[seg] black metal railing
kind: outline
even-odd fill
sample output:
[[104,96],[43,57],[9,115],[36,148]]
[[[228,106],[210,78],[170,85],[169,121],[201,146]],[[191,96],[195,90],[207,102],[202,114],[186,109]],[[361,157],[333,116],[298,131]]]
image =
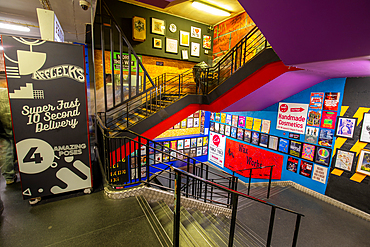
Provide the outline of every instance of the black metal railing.
[[235,231],[238,200],[239,197],[243,197],[258,203],[262,205],[266,205],[271,207],[270,219],[268,227],[268,231],[266,243],[266,246],[270,246],[272,241],[272,237],[275,220],[276,211],[279,210],[287,212],[296,216],[295,227],[293,234],[292,247],[296,246],[297,244],[299,230],[301,218],[305,216],[304,215],[294,211],[284,208],[262,200],[258,199],[237,191],[197,176],[193,174],[187,172],[174,167],[170,168],[175,172],[174,206],[174,214],[173,237],[174,241],[172,246],[179,246],[180,230],[180,218],[181,196],[187,196],[181,189],[182,181],[191,179],[206,186],[215,190],[219,190],[231,195],[231,199],[230,208],[232,208],[232,214],[230,222],[229,239],[228,246],[233,246],[234,236]]
[[233,175],[235,175],[235,173],[239,173],[239,174],[244,171],[248,171],[249,169],[249,175],[248,190],[247,195],[250,195],[251,181],[252,175],[252,171],[256,169],[262,169],[269,168],[269,178],[267,192],[267,198],[269,198],[270,194],[271,186],[272,174],[274,165],[270,166],[264,166],[251,168],[247,168],[234,171],[233,170]]

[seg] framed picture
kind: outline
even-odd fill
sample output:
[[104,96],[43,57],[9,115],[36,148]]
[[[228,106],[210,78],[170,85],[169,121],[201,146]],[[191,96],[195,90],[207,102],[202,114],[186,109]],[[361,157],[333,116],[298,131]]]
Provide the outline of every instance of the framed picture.
[[201,39],[201,28],[199,28],[191,26],[191,36],[192,38],[196,38]]
[[183,46],[188,46],[189,48],[190,42],[190,33],[185,31],[180,31],[180,45]]
[[194,56],[199,57],[200,55],[200,45],[199,43],[191,42],[191,56]]
[[361,151],[357,166],[356,171],[357,172],[370,176],[370,150],[364,150],[366,149],[362,150]]
[[237,128],[235,127],[231,127],[231,137],[236,138],[237,138]]
[[231,132],[231,126],[227,125],[225,128],[225,134],[226,136],[230,136]]
[[263,147],[266,147],[267,149],[269,137],[267,134],[261,133],[260,136],[260,140],[259,145]]
[[188,60],[189,56],[188,58],[188,50],[183,50],[181,51],[182,55],[182,59],[184,60]]
[[313,168],[313,164],[306,161],[302,161],[300,166],[300,170],[299,174],[309,178],[311,178],[311,176]]
[[299,160],[295,158],[291,157],[288,157],[287,164],[287,170],[291,171],[295,173],[297,173],[298,163],[299,165]]
[[166,38],[166,52],[173,53],[178,53],[178,40],[174,39]]
[[153,38],[153,47],[158,49],[162,49],[162,39],[157,38]]
[[352,166],[356,153],[354,152],[338,149],[337,152],[336,158],[335,167],[341,169],[348,171],[350,171],[352,170]]
[[278,150],[279,152],[288,153],[289,147],[289,141],[288,139],[280,138],[279,141]]
[[277,150],[278,148],[278,142],[279,138],[275,136],[269,136],[268,148],[273,150]]
[[313,161],[314,159],[315,150],[316,146],[310,144],[304,143],[303,145],[301,157],[302,159],[306,159],[310,161]]
[[361,142],[365,142],[370,143],[370,113],[364,113],[363,123],[362,126],[360,136],[360,140]]
[[238,128],[237,131],[237,139],[242,140],[243,142],[244,134],[244,130],[240,128]]
[[252,134],[250,130],[244,130],[244,141],[250,143],[251,141],[251,134]]
[[321,129],[320,132],[319,137],[318,144],[322,146],[331,147],[333,142],[334,131],[333,130],[325,129]]
[[256,132],[252,132],[252,138],[251,143],[255,145],[259,145],[260,133]]
[[203,48],[207,49],[211,49],[211,36],[205,35],[203,35]]
[[151,31],[152,33],[161,35],[165,35],[165,22],[166,21],[155,18],[150,19],[152,20]]
[[331,150],[327,148],[322,147],[318,147],[316,148],[315,163],[323,164],[321,165],[329,166],[330,160],[330,158]]
[[292,140],[291,142],[290,140],[290,145],[289,154],[297,157],[300,157],[302,148],[302,144],[301,142],[297,142]]
[[[356,118],[338,117],[337,122],[336,130],[335,131],[335,135],[341,137],[353,139],[354,133],[355,128],[357,120]],[[370,114],[368,118],[369,124],[369,130],[370,128]],[[361,135],[360,137],[360,141],[362,141],[361,139]],[[364,124],[365,122],[365,117],[364,119]],[[366,112],[365,115],[367,114]],[[370,138],[369,141],[370,143]]]

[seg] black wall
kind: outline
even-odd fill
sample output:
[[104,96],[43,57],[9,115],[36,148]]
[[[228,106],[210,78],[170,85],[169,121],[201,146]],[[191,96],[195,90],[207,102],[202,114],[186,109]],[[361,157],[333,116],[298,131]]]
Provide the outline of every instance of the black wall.
[[[330,174],[326,191],[326,195],[359,209],[368,213],[370,213],[370,179],[368,176],[360,183],[350,180],[350,179],[355,173],[359,155],[354,160],[351,172],[345,170],[342,175],[338,176]],[[346,117],[353,117],[359,107],[370,107],[370,102],[369,98],[370,94],[370,77],[364,78],[347,78],[344,93],[342,106],[350,106],[344,115]],[[354,139],[347,139],[343,146],[339,149],[348,150],[348,152],[359,139],[362,123],[361,121],[358,126],[355,128]],[[336,154],[332,160],[331,170],[334,169]],[[364,149],[370,149],[370,144],[367,144]]]
[[[211,57],[212,53],[212,49],[208,50],[209,54],[205,54],[205,49],[203,47],[203,35],[208,35],[212,37],[212,46],[213,44],[213,31],[210,30],[208,25],[203,24],[178,17],[145,8],[122,2],[114,0],[107,1],[107,3],[116,20],[120,25],[129,41],[137,54],[151,56],[182,60],[181,50],[188,50],[189,59],[187,61],[195,62],[208,61]],[[192,38],[190,36],[190,46],[188,47],[178,45],[178,53],[177,54],[165,52],[165,45],[166,37],[178,40],[178,44],[180,43],[180,30],[190,32],[191,30],[191,26],[201,28],[202,39]],[[146,40],[142,42],[133,41],[132,36],[132,18],[135,16],[146,18]],[[153,17],[159,19],[164,20],[166,24],[165,35],[151,34],[151,18]],[[195,42],[200,43],[201,50],[200,51],[200,57],[192,57],[190,54],[191,42]],[[158,38],[162,39],[162,49],[153,48],[153,38]],[[95,32],[97,43],[97,47],[100,47],[99,41],[100,37],[100,30],[96,28]],[[169,31],[169,26],[172,22],[177,26],[177,30],[173,33]],[[115,39],[115,50],[119,51],[118,48],[118,39]]]

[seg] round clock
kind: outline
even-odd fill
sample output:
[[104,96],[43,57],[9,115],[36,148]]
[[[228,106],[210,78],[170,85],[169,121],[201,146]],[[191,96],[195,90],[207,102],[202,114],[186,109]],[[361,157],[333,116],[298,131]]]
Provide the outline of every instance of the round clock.
[[169,25],[169,29],[172,33],[176,32],[177,28],[176,25],[172,23],[172,24]]

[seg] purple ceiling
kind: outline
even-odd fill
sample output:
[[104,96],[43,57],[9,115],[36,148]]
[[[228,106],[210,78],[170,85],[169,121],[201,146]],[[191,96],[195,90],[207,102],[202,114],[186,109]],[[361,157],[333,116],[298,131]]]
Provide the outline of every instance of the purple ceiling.
[[294,65],[321,61],[345,59],[350,58],[368,56],[370,55],[370,0],[347,1],[327,0],[288,0],[280,1],[258,0],[239,0],[240,3],[251,17],[264,34],[278,55],[286,65]]

